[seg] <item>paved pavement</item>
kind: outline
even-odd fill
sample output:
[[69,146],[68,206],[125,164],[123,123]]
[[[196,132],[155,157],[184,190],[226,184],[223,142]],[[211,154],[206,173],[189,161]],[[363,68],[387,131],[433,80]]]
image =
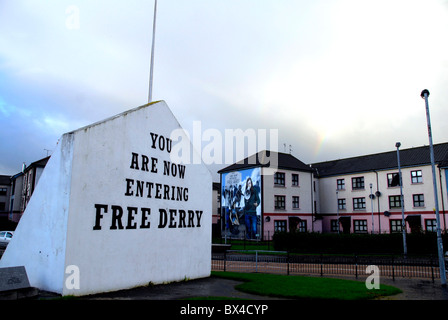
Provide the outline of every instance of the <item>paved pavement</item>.
[[[235,286],[241,282],[233,280],[211,277],[208,278],[186,281],[175,283],[137,288],[109,293],[105,293],[84,297],[82,299],[95,300],[176,300],[192,297],[210,296],[223,297],[229,297],[250,300],[282,300],[277,298],[260,296],[244,293],[235,289]],[[433,284],[431,280],[421,279],[409,279],[401,278],[394,281],[387,279],[381,279],[381,283],[391,285],[399,288],[404,292],[394,296],[383,297],[379,300],[448,300],[448,290],[440,285],[440,281],[435,281]],[[355,280],[349,277],[342,278]],[[358,281],[364,281],[362,278]]]
[[439,279],[435,280],[434,284],[431,280],[423,279],[413,279],[399,278],[394,281],[390,279],[381,279],[381,283],[397,287],[403,291],[402,293],[393,296],[389,296],[381,298],[380,300],[448,300],[448,290],[446,287],[442,287]]
[[95,300],[107,300],[111,299],[128,300],[177,300],[194,297],[228,297],[249,300],[279,300],[275,298],[260,296],[249,294],[236,290],[235,286],[241,283],[241,281],[211,277],[206,278],[152,286],[137,288],[115,292],[105,293],[84,297],[84,299]]

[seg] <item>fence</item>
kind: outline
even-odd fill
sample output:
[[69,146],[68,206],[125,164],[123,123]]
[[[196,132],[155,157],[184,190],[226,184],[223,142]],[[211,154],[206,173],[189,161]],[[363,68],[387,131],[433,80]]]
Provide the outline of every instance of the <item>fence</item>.
[[281,251],[264,251],[258,250],[249,252],[243,251],[230,250],[223,253],[212,253],[212,271],[252,272],[286,274],[289,275],[315,275],[326,276],[345,275],[359,277],[371,275],[366,273],[367,266],[374,265],[379,267],[381,277],[391,277],[394,281],[396,277],[413,278],[431,278],[434,283],[435,278],[440,278],[440,276],[437,258],[433,256],[419,257],[383,256],[364,256],[352,255],[348,256],[314,255],[294,255]]

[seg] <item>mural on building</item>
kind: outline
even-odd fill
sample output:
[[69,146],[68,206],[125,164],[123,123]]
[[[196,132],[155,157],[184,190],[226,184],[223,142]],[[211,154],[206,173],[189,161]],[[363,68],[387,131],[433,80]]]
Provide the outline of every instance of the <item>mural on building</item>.
[[241,238],[245,237],[248,239],[259,239],[261,235],[261,218],[262,210],[261,203],[262,199],[261,194],[261,173],[260,168],[249,169],[231,172],[223,174],[221,185],[222,191],[221,195],[222,221],[222,229],[223,235]]

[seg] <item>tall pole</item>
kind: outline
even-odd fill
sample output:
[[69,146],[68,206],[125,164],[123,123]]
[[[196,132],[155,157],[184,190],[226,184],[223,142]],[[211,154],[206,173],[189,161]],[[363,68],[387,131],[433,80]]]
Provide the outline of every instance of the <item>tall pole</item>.
[[441,280],[441,285],[445,287],[446,285],[446,278],[444,258],[443,251],[443,244],[442,240],[440,222],[438,200],[438,196],[436,182],[436,175],[434,155],[433,145],[432,134],[428,101],[429,91],[426,89],[422,91],[421,96],[425,101],[426,113],[427,120],[428,134],[430,146],[430,153],[432,169],[432,173],[434,193],[434,197],[436,213],[437,235],[437,243],[439,263],[440,274]]
[[370,182],[370,196],[369,196],[371,200],[371,213],[372,211],[371,218],[372,228],[371,232],[373,235],[374,231],[374,215],[373,210],[374,212],[373,205],[373,198],[374,198],[372,190],[373,186],[372,182],[371,184]]
[[404,255],[406,258],[407,254],[407,250],[406,231],[406,227],[404,215],[404,202],[402,188],[402,177],[400,159],[400,155],[399,148],[401,145],[400,141],[399,143],[398,141],[395,146],[396,146],[397,150],[397,158],[399,174],[400,195],[401,206],[402,214],[402,225],[403,245]]
[[339,218],[339,204],[338,191],[336,191],[336,195],[337,201],[336,200],[337,210],[337,229],[339,235],[340,233]]
[[148,103],[152,102],[152,95],[153,79],[154,59],[155,36],[156,30],[156,22],[157,4],[157,0],[155,0],[154,7],[153,29],[152,42],[151,54],[150,71],[149,86],[148,99]]

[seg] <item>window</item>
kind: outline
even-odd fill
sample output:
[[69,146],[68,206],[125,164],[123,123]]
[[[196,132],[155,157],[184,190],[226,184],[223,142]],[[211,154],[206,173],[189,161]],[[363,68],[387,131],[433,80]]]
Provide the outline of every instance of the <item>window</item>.
[[276,172],[274,175],[274,185],[279,186],[285,186],[285,173],[281,172]]
[[364,177],[355,177],[357,178],[352,178],[352,189],[364,189]]
[[417,183],[421,183],[423,182],[422,177],[422,172],[421,170],[417,170],[415,171],[411,171],[411,183],[413,184]]
[[0,188],[0,195],[5,196],[7,193],[7,188],[1,187]]
[[388,187],[393,187],[400,186],[400,184],[399,173],[391,173],[387,174],[387,183]]
[[426,231],[431,232],[436,232],[437,230],[437,228],[436,219],[426,219],[425,222],[425,227]]
[[390,231],[391,233],[402,232],[402,221],[400,220],[390,220]]
[[297,231],[300,232],[306,232],[307,230],[307,221],[303,220],[299,222]]
[[354,232],[357,233],[367,233],[367,220],[354,220]]
[[353,198],[353,209],[356,210],[361,210],[366,208],[365,198],[363,197],[361,198]]
[[287,225],[285,220],[278,220],[274,221],[274,232],[286,232]]
[[345,179],[337,179],[337,190],[345,190]]
[[424,201],[424,195],[422,194],[414,194],[413,197],[413,206],[416,207],[423,207],[425,206]]
[[297,174],[292,174],[292,186],[299,186],[299,175]]
[[5,211],[6,207],[6,203],[4,202],[0,202],[0,211]]
[[345,210],[346,208],[346,199],[338,199],[338,209],[341,210]]
[[275,209],[285,209],[285,196],[280,196],[276,195],[274,201]]
[[331,231],[334,232],[338,232],[339,230],[339,225],[338,220],[331,220]]
[[393,196],[389,196],[389,208],[392,209],[397,208],[401,208],[401,196],[399,195],[395,195]]
[[297,209],[301,208],[299,206],[299,197],[297,196],[293,196],[292,199],[292,207],[293,209]]

